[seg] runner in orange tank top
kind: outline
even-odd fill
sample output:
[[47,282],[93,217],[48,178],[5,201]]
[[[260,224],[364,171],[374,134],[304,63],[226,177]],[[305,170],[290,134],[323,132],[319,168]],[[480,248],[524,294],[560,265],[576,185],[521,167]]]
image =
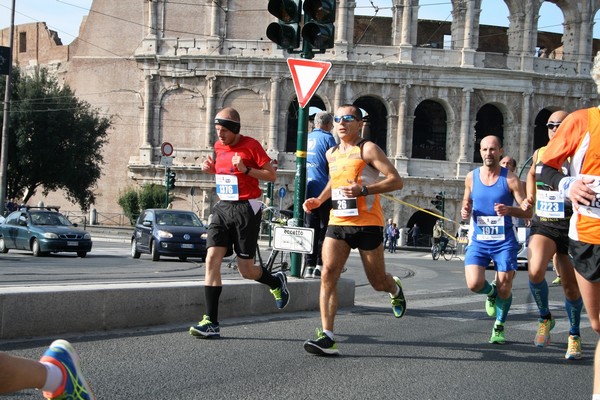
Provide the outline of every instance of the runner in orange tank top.
[[[303,205],[305,212],[309,213],[328,199],[332,198],[332,210],[322,250],[323,268],[321,277],[320,302],[322,329],[318,327],[316,339],[306,341],[303,346],[307,352],[319,355],[334,355],[339,354],[333,333],[335,315],[337,311],[337,282],[352,248],[358,248],[360,253],[366,275],[373,288],[378,291],[384,291],[390,294],[393,313],[398,318],[402,317],[406,309],[406,303],[402,289],[400,278],[393,276],[385,271],[383,241],[383,231],[384,219],[378,194],[402,189],[403,182],[397,171],[385,154],[376,144],[361,139],[362,111],[354,105],[344,105],[339,107],[334,118],[336,131],[340,139],[340,144],[328,150],[326,155],[329,166],[330,180],[321,194],[315,198],[308,198]],[[385,177],[379,180],[380,172]]]

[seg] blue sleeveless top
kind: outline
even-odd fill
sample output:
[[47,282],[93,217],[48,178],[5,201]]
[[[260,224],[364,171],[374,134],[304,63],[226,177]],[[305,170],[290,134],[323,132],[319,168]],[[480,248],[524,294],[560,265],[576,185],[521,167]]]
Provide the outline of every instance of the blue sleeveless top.
[[512,217],[507,215],[503,217],[504,223],[504,239],[494,240],[482,240],[480,236],[490,232],[492,238],[499,231],[485,232],[485,229],[478,225],[478,217],[487,216],[498,216],[494,210],[494,203],[500,203],[511,207],[514,202],[514,197],[508,186],[507,179],[508,170],[501,166],[501,171],[497,180],[493,185],[489,186],[483,184],[480,178],[480,168],[473,170],[473,185],[471,193],[472,205],[472,212],[471,221],[473,225],[471,237],[472,243],[476,243],[485,247],[492,247],[507,243],[512,241],[517,242],[513,227]]

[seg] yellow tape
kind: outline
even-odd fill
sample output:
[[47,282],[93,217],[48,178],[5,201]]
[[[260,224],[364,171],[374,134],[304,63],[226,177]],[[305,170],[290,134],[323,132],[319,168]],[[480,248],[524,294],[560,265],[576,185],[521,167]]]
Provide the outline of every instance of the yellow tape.
[[295,154],[296,154],[296,157],[302,158],[306,158],[307,156],[307,152],[305,151],[297,150]]
[[429,214],[441,219],[454,223],[456,223],[454,221],[439,214],[430,211],[419,207],[388,195],[382,194],[380,194],[380,196],[390,200],[395,201],[404,205],[411,207]]

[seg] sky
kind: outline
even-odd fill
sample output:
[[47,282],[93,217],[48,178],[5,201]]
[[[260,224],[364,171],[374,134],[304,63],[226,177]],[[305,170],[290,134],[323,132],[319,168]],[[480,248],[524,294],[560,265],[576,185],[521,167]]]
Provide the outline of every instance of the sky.
[[[64,44],[69,44],[77,35],[83,16],[87,15],[93,0],[16,0],[15,19],[15,24],[35,22],[46,22],[50,29],[57,31]],[[503,0],[482,0],[481,23],[487,25],[508,26],[508,10]],[[450,0],[420,0],[419,19],[451,20],[451,5]],[[562,25],[563,17],[557,6],[546,1],[541,7],[538,28],[543,31],[563,33]],[[357,5],[356,14],[365,15],[391,16],[391,7],[392,0],[356,0]],[[10,27],[10,19],[12,0],[0,0],[0,28]],[[594,31],[594,38],[600,38],[600,22],[599,20]],[[595,18],[600,19],[600,12]],[[266,1],[260,3],[266,4]]]

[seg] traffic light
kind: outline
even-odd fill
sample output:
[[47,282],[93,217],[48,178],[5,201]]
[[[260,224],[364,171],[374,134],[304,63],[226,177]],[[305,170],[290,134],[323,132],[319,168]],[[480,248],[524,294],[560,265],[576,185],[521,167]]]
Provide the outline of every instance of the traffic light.
[[0,75],[8,75],[9,73],[11,61],[11,48],[9,47],[0,46]]
[[442,212],[442,216],[444,213],[444,204],[445,200],[444,193],[440,192],[435,195],[435,199],[430,202],[435,206],[435,208]]
[[268,25],[266,32],[268,38],[282,48],[288,50],[299,48],[300,44],[300,26],[302,10],[302,4],[301,0],[269,0],[268,7],[268,11],[280,20]]
[[169,172],[168,182],[169,180],[168,186],[168,190],[172,190],[175,188],[176,176],[176,172],[172,171],[173,172]]
[[302,32],[303,39],[309,42],[312,48],[323,50],[334,47],[334,27],[336,4],[335,0],[306,0],[303,7],[305,14],[305,23]]

